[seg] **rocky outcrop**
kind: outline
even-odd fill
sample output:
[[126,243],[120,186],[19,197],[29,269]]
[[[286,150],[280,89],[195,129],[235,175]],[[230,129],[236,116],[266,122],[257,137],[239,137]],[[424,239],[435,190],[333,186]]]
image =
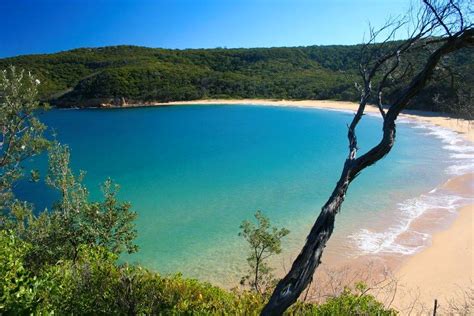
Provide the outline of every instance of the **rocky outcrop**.
[[118,107],[122,107],[127,105],[127,103],[124,97],[118,97],[116,96],[113,101],[113,105]]

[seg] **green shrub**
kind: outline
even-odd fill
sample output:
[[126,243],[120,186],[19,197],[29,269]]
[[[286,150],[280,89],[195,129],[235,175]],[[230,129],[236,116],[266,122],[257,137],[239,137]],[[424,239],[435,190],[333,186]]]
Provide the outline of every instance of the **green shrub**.
[[12,231],[3,229],[0,233],[0,314],[7,312],[14,314],[27,314],[37,310],[42,301],[40,293],[42,288],[47,288],[50,286],[48,278],[39,278],[31,273],[25,265],[25,257],[31,247],[30,245],[22,241],[14,235]]
[[291,306],[285,314],[292,315],[303,315],[326,316],[366,315],[389,316],[398,315],[395,310],[387,308],[381,303],[376,300],[376,298],[371,295],[366,293],[366,286],[362,283],[358,283],[355,289],[346,288],[340,296],[329,298],[325,303],[319,304],[315,304],[303,302],[298,302]]
[[[92,314],[96,315],[115,314],[162,314],[166,315],[187,314],[207,315],[212,314],[236,314],[255,315],[259,313],[265,302],[265,297],[255,292],[227,291],[207,283],[192,279],[183,278],[180,274],[165,277],[139,266],[117,263],[118,256],[102,247],[81,246],[76,260],[61,260],[53,265],[46,265],[37,274],[33,274],[25,264],[27,254],[32,246],[17,238],[12,231],[0,231],[0,274],[6,277],[0,278],[1,293],[0,300],[0,313],[22,314],[39,313],[72,314]],[[294,305],[286,314],[293,315],[394,315],[395,311],[387,309],[372,296],[364,293],[365,288],[361,283],[354,292],[347,289],[338,297],[329,299],[326,303],[319,305],[300,302]]]

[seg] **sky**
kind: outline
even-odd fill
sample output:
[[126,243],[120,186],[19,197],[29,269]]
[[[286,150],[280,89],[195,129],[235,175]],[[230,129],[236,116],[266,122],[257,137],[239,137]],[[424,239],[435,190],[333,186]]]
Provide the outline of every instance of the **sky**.
[[408,0],[153,0],[0,0],[0,58],[27,54],[50,53],[82,47],[95,47],[126,44],[153,47],[184,49],[188,48],[305,46],[312,45],[351,44],[360,43],[367,31],[369,21],[373,26],[382,25],[387,18],[405,13],[410,5]]

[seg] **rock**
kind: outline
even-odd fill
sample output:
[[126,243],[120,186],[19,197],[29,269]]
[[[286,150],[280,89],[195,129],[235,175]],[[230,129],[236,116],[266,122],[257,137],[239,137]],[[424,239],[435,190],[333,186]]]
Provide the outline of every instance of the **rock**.
[[115,97],[113,101],[113,106],[116,106],[121,107],[127,105],[127,103],[124,97]]

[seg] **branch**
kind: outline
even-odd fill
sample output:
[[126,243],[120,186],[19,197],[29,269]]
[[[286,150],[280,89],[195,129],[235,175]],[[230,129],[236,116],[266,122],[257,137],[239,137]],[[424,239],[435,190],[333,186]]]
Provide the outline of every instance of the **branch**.
[[397,51],[396,56],[396,61],[392,67],[385,73],[382,79],[379,84],[378,88],[377,93],[378,98],[377,105],[383,119],[384,118],[385,120],[385,112],[383,108],[382,99],[382,91],[386,86],[386,82],[388,78],[398,67],[400,63],[400,51]]
[[460,21],[460,28],[461,30],[464,29],[464,22],[463,15],[459,7],[455,4],[453,0],[449,0],[450,5],[455,9],[459,17]]
[[8,163],[8,159],[11,154],[10,152],[13,144],[14,139],[21,133],[22,129],[20,129],[21,124],[27,119],[31,117],[31,114],[26,114],[22,116],[20,116],[18,121],[12,128],[9,132],[10,136],[8,138],[7,145],[6,143],[5,149],[3,148],[4,144],[4,139],[2,142],[2,148],[4,151],[3,157],[0,161],[0,167],[5,167]]
[[[314,272],[321,262],[320,260],[324,249],[334,229],[335,217],[339,211],[344,200],[349,185],[363,169],[374,164],[390,152],[395,140],[396,128],[395,122],[399,114],[413,97],[424,87],[431,76],[436,66],[442,57],[461,48],[474,45],[474,29],[464,29],[448,38],[445,44],[440,47],[430,55],[427,62],[423,68],[414,78],[408,86],[389,109],[384,119],[383,134],[381,142],[359,158],[354,159],[351,152],[345,162],[340,178],[327,202],[323,207],[307,238],[306,243],[287,274],[277,285],[269,301],[262,311],[262,315],[280,315],[295,302],[312,279]],[[355,127],[362,116],[365,105],[362,101],[349,129],[350,140]]]
[[[451,36],[451,32],[450,31],[444,22],[442,17],[438,14],[438,10],[433,7],[429,0],[423,0],[424,4],[429,7],[432,12],[433,13],[440,24],[445,30],[447,35]],[[443,10],[443,14],[444,16],[444,12]]]

